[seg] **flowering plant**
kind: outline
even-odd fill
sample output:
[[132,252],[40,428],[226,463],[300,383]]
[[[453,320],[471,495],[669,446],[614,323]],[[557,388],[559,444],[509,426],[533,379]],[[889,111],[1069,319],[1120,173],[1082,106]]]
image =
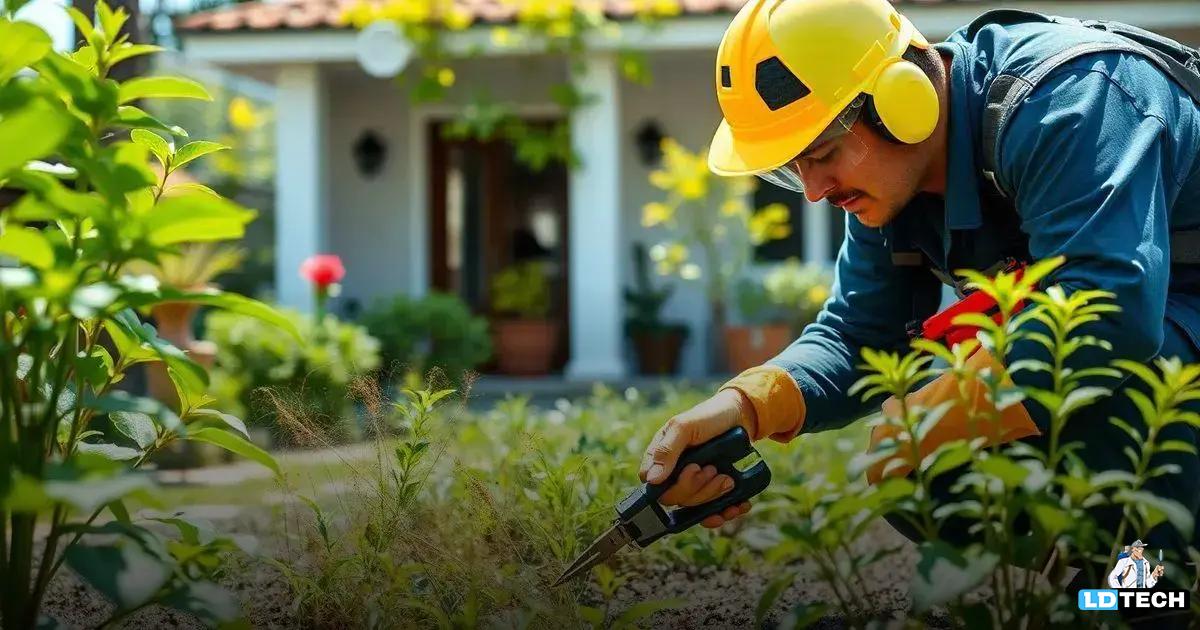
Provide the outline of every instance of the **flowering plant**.
[[[657,271],[660,275],[677,275],[686,280],[704,280],[714,328],[720,330],[728,319],[726,303],[732,286],[743,274],[751,261],[753,246],[788,237],[791,233],[789,209],[777,203],[753,210],[748,202],[755,188],[755,179],[748,177],[725,178],[713,175],[707,165],[707,149],[694,154],[674,140],[667,137],[662,143],[663,157],[662,167],[649,175],[650,184],[665,193],[665,199],[645,204],[642,213],[642,226],[649,228],[660,228],[666,231],[666,237],[649,250]],[[699,250],[699,257],[693,257],[693,250]]]
[[317,320],[323,319],[326,309],[326,303],[329,297],[336,297],[340,291],[340,281],[345,277],[345,269],[341,260],[337,255],[325,254],[318,254],[310,257],[303,262],[300,268],[300,275],[313,284],[317,302]]

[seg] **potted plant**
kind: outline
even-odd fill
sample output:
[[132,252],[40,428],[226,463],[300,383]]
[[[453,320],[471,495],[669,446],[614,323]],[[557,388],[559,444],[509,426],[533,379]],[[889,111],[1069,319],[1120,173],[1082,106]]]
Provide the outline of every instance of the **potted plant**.
[[831,293],[832,275],[829,269],[823,265],[808,263],[801,263],[797,258],[790,258],[766,274],[762,283],[768,301],[780,310],[790,326],[792,336],[798,336],[808,324],[813,322]]
[[663,157],[662,167],[650,173],[650,184],[666,193],[664,199],[643,206],[642,223],[644,227],[666,229],[666,237],[649,250],[660,275],[677,275],[686,280],[703,280],[708,301],[711,333],[703,336],[714,341],[709,354],[709,368],[715,372],[730,368],[722,348],[728,316],[728,295],[751,261],[754,246],[788,237],[790,233],[790,212],[784,204],[773,204],[754,210],[747,202],[757,185],[753,177],[717,177],[707,168],[707,151],[692,153],[670,138],[662,141]]
[[676,373],[681,350],[689,332],[687,326],[680,322],[667,322],[662,319],[661,310],[674,291],[672,286],[657,288],[652,283],[645,245],[635,242],[633,249],[636,283],[633,287],[627,287],[624,292],[624,298],[629,312],[625,324],[626,335],[633,341],[640,374],[667,375]]
[[497,317],[494,326],[496,356],[499,370],[505,374],[529,376],[546,374],[550,371],[558,346],[560,323],[547,317],[550,309],[550,287],[546,275],[538,263],[527,262],[510,266],[496,275],[491,284],[491,307]]
[[[155,264],[136,262],[127,267],[128,271],[135,274],[152,275],[162,285],[185,291],[195,291],[210,288],[215,278],[239,267],[246,253],[234,245],[207,243],[184,244],[176,253],[162,255]],[[210,342],[196,339],[194,335],[194,318],[200,306],[193,302],[164,302],[153,307],[151,311],[159,336],[188,353],[190,358],[206,368],[212,367],[217,348]],[[156,363],[147,372],[147,383],[151,396],[167,405],[178,406],[174,387],[162,363]]]
[[727,354],[728,369],[735,373],[764,363],[780,352],[792,340],[792,330],[785,310],[773,302],[762,282],[746,278],[737,285],[738,304],[743,323],[739,325],[728,324],[724,331]]

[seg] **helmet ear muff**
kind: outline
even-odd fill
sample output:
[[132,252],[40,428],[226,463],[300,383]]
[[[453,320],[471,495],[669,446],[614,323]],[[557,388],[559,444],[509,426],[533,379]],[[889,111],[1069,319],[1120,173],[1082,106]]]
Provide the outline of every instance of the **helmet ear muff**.
[[864,112],[870,125],[890,141],[903,144],[916,144],[928,138],[936,126],[939,116],[939,104],[937,92],[929,78],[918,66],[906,60],[897,60],[884,68],[876,79],[873,91],[865,103]]

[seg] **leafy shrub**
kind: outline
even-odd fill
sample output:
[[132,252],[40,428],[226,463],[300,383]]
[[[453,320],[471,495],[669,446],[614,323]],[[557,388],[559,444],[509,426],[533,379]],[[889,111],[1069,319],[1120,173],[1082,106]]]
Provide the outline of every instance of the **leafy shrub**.
[[[139,312],[163,302],[194,302],[258,318],[261,327],[294,340],[296,329],[266,305],[221,291],[163,287],[152,277],[131,275],[128,266],[139,261],[159,264],[186,243],[238,238],[256,214],[198,185],[165,185],[171,171],[225,147],[206,141],[186,142],[186,131],[153,118],[129,103],[144,99],[175,98],[209,99],[202,85],[172,77],[142,77],[120,83],[107,76],[115,64],[159,49],[130,43],[119,33],[128,16],[97,1],[95,23],[67,6],[83,44],[74,54],[53,51],[50,36],[34,25],[12,19],[25,2],[15,0],[0,8],[0,185],[18,198],[0,213],[0,465],[0,572],[0,614],[6,628],[57,627],[57,622],[39,614],[48,585],[64,562],[116,605],[105,626],[155,602],[198,614],[210,624],[234,621],[240,614],[230,595],[216,585],[221,559],[234,545],[181,519],[168,519],[180,536],[166,540],[128,510],[125,500],[146,494],[152,480],[136,470],[158,450],[180,439],[211,443],[279,470],[273,459],[246,440],[243,421],[209,407],[207,372],[142,322]],[[172,408],[116,389],[132,366],[165,362],[180,403]],[[161,179],[149,166],[152,159],[162,164]],[[100,527],[93,523],[104,513],[112,519]]]
[[[857,543],[868,535],[873,520],[886,513],[919,536],[917,574],[912,578],[909,614],[919,617],[940,606],[972,628],[1043,627],[1074,623],[1095,625],[1104,620],[1079,610],[1058,583],[1069,567],[1081,567],[1090,585],[1103,584],[1096,564],[1111,564],[1122,541],[1158,527],[1173,529],[1189,541],[1195,524],[1189,508],[1144,490],[1149,479],[1179,472],[1170,465],[1151,466],[1151,459],[1169,451],[1196,452],[1194,444],[1161,440],[1165,427],[1178,422],[1200,427],[1200,416],[1179,406],[1200,396],[1200,366],[1183,366],[1176,360],[1158,360],[1156,368],[1120,360],[1111,367],[1070,370],[1068,361],[1077,351],[1110,351],[1110,342],[1080,333],[1081,326],[1116,311],[1108,292],[1080,289],[1068,296],[1059,286],[1037,291],[1035,285],[1062,261],[1054,258],[1031,266],[1020,279],[1005,273],[991,279],[967,271],[971,285],[996,299],[1001,314],[999,322],[978,314],[959,315],[955,323],[980,327],[978,337],[949,348],[919,338],[908,354],[863,350],[865,375],[853,389],[867,397],[890,395],[900,400],[935,371],[929,367],[935,357],[962,379],[977,379],[985,385],[987,399],[999,409],[1024,401],[1044,407],[1051,416],[1045,452],[1020,442],[988,446],[982,437],[951,441],[923,456],[914,445],[942,419],[947,405],[929,408],[901,402],[898,417],[880,416],[873,423],[893,425],[900,433],[852,462],[845,477],[811,476],[781,488],[795,519],[780,529],[786,540],[772,552],[776,558],[801,557],[813,559],[836,598],[825,605],[800,607],[790,612],[791,622],[802,626],[831,609],[840,612],[851,626],[865,626],[884,611],[870,610],[869,603],[877,600],[862,574],[896,549],[863,549]],[[1141,411],[1144,432],[1123,419],[1111,418],[1139,447],[1126,449],[1130,469],[1090,470],[1080,456],[1082,442],[1064,443],[1065,428],[1080,409],[1113,398],[1112,389],[1095,384],[1126,376],[1143,383],[1150,393],[1125,390]],[[982,344],[995,357],[1007,357],[1013,342],[1025,338],[1046,348],[1050,362],[1029,360],[1006,365],[1000,374],[976,372],[966,358]],[[861,473],[873,463],[894,457],[913,474],[887,478],[872,488],[866,485]],[[1012,386],[1007,373],[1022,370],[1051,373],[1050,389]],[[758,610],[767,610],[794,576],[786,573],[764,593]],[[1184,585],[1194,580],[1176,569],[1189,560],[1169,552],[1167,576]],[[974,411],[968,418],[982,436],[985,426],[999,422],[999,412]],[[1114,529],[1099,526],[1097,508],[1116,508],[1120,518]],[[941,528],[948,518],[966,523],[968,538]],[[992,592],[989,601],[969,596],[982,586]],[[952,481],[949,502],[935,488]],[[1021,323],[1040,322],[1044,330],[1030,333]],[[1029,299],[1034,305],[1018,312],[1015,305]],[[1098,549],[1113,549],[1106,558],[1093,555]],[[1193,562],[1200,554],[1188,548]],[[960,388],[961,405],[968,394]]]
[[213,312],[206,319],[207,337],[218,346],[213,374],[214,392],[225,404],[242,411],[250,424],[268,427],[285,443],[307,445],[344,441],[352,437],[355,431],[351,410],[351,384],[379,366],[379,344],[363,327],[342,322],[329,315],[318,323],[310,316],[283,309],[282,314],[300,333],[301,343],[255,319],[229,313]]
[[425,373],[435,368],[450,378],[453,383],[461,382],[463,375],[491,358],[492,344],[486,319],[473,316],[465,303],[456,296],[440,293],[431,293],[417,300],[401,295],[386,301],[377,302],[363,314],[361,321],[371,335],[378,339],[385,371],[398,367],[418,373]]
[[531,319],[543,318],[549,313],[551,299],[549,282],[542,265],[535,262],[526,262],[511,266],[498,273],[493,279],[491,287],[492,308],[498,314]]

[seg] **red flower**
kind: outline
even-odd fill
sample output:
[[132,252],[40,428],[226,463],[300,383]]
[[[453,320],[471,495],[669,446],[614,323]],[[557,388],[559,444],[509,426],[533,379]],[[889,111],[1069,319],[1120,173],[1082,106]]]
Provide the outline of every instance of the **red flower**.
[[312,256],[305,260],[300,267],[300,275],[320,288],[323,288],[341,281],[345,274],[345,269],[338,255],[322,254]]

